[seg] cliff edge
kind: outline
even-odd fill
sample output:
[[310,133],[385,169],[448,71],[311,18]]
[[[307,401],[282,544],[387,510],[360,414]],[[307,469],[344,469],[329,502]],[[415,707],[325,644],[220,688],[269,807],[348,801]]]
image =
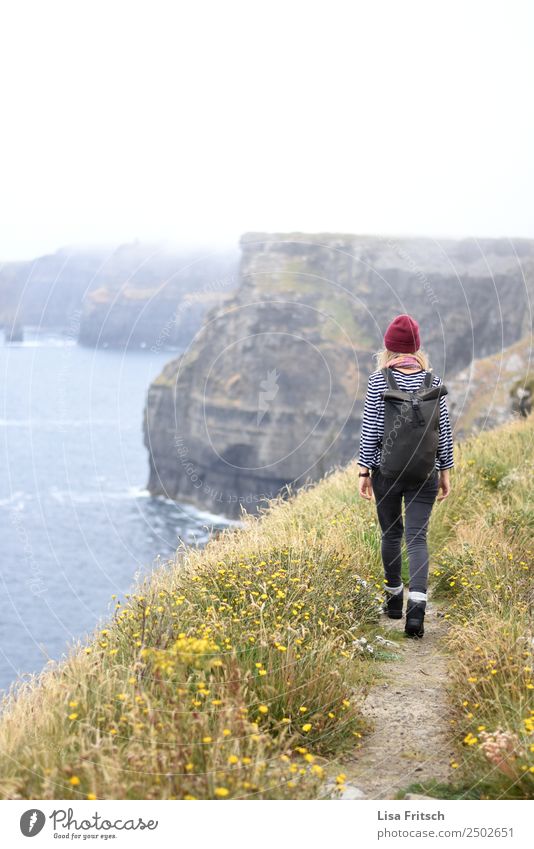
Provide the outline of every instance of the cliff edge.
[[150,459],[149,491],[196,504],[203,508],[233,516],[245,509],[252,512],[287,485],[297,486],[320,478],[336,465],[344,464],[356,455],[367,376],[372,367],[372,353],[381,346],[383,330],[394,315],[409,311],[421,324],[424,343],[436,371],[447,378],[467,367],[474,358],[485,357],[523,338],[531,329],[528,307],[534,246],[532,241],[401,239],[344,235],[270,234],[247,233],[242,239],[238,288],[221,307],[213,310],[185,353],[169,364],[149,388],[144,424],[145,441]]

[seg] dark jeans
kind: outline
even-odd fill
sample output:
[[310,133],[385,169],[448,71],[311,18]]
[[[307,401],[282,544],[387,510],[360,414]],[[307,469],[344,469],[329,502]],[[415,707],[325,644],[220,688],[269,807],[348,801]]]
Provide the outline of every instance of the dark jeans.
[[395,587],[401,585],[401,546],[403,534],[402,501],[404,497],[405,509],[406,540],[409,564],[409,587],[411,591],[426,592],[427,588],[429,561],[427,542],[427,529],[430,516],[438,491],[438,482],[439,476],[437,471],[421,485],[408,487],[400,482],[384,477],[377,468],[372,474],[372,483],[376,501],[378,517],[382,533],[382,544],[381,549],[387,586]]

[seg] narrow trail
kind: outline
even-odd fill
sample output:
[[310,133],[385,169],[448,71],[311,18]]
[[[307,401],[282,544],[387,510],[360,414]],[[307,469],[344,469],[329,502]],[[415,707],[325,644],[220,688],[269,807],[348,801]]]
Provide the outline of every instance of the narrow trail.
[[[372,688],[363,705],[363,714],[370,722],[373,730],[363,738],[361,747],[341,766],[347,777],[348,792],[345,798],[358,798],[357,787],[367,799],[394,799],[399,791],[414,783],[423,783],[430,779],[443,783],[450,781],[453,770],[450,766],[454,753],[450,738],[449,709],[446,690],[447,664],[442,639],[447,629],[446,621],[438,615],[438,608],[429,600],[425,621],[425,634],[423,640],[405,638],[390,651],[399,657],[385,664],[385,677]],[[384,617],[384,627],[391,631],[403,631],[404,620],[390,620]]]

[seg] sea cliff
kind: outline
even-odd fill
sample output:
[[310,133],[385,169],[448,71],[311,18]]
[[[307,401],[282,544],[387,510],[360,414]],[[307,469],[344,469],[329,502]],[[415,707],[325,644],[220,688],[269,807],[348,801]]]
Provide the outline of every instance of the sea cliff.
[[[407,792],[442,798],[534,798],[531,695],[534,690],[528,657],[531,646],[533,470],[531,456],[534,421],[513,423],[460,445],[451,496],[434,508],[430,524],[432,600],[423,644],[399,646],[403,624],[378,618],[382,574],[375,505],[357,497],[357,464],[351,464],[288,500],[277,499],[261,518],[246,515],[242,529],[228,529],[202,549],[188,547],[121,599],[114,598],[109,622],[58,664],[49,663],[41,675],[26,680],[3,700],[0,722],[0,799],[198,799],[399,798]],[[396,738],[397,767],[375,743],[396,709],[390,698],[398,689],[410,700],[419,724]],[[442,675],[421,671],[430,660],[442,664],[445,651],[447,663]],[[437,722],[432,705],[444,705]],[[404,663],[404,680],[396,678]]]
[[64,248],[53,254],[35,258],[30,261],[5,263],[0,266],[0,327],[5,328],[5,338],[21,337],[25,327],[58,332],[90,347],[180,349],[189,344],[201,325],[207,312],[222,303],[226,294],[236,286],[238,254],[236,249],[217,250],[166,248],[162,246],[133,242],[110,248]]
[[335,466],[349,461],[356,454],[367,376],[372,367],[372,353],[381,345],[383,330],[393,315],[408,311],[420,322],[424,344],[436,371],[447,379],[464,369],[476,358],[486,357],[526,336],[532,330],[528,307],[532,289],[533,241],[401,239],[344,235],[269,234],[251,233],[242,237],[238,287],[222,306],[212,311],[191,346],[168,366],[149,388],[144,424],[145,439],[150,459],[149,491],[234,516],[244,509],[252,511],[283,488],[317,480]]

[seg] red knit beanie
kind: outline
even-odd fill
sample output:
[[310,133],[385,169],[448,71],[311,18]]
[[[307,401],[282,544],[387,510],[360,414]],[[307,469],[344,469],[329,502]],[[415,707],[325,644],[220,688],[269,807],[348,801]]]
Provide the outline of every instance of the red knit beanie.
[[398,316],[391,322],[386,331],[384,338],[384,343],[387,350],[397,353],[415,353],[420,347],[420,342],[419,327],[417,322],[407,314],[403,314]]

